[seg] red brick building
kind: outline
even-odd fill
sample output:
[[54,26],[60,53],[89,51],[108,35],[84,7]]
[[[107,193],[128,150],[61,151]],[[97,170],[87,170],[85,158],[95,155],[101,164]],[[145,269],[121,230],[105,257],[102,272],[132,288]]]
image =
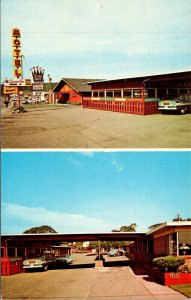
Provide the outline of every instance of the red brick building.
[[158,226],[147,233],[148,236],[152,236],[153,240],[153,254],[158,256],[159,255],[163,254],[164,255],[187,256],[191,256],[191,221],[174,221],[172,222],[166,222]]

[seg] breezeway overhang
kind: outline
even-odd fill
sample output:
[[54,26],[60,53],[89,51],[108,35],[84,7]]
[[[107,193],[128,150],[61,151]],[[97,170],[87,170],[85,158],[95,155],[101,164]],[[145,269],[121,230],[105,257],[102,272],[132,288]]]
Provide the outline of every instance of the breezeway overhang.
[[34,234],[2,234],[1,237],[2,243],[8,241],[14,240],[15,241],[41,241],[45,240],[52,241],[64,241],[69,242],[74,241],[94,241],[98,240],[103,241],[109,240],[114,241],[130,241],[142,238],[148,238],[145,232],[114,232],[110,233],[56,233]]

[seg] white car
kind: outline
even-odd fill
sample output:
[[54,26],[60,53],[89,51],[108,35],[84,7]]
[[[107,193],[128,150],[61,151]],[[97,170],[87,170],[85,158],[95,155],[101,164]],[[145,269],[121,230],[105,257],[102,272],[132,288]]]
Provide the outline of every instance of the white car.
[[162,112],[162,113],[166,112],[171,111],[177,112],[181,114],[184,114],[190,111],[191,111],[191,95],[189,94],[185,94],[178,96],[176,99],[172,100],[162,100],[158,102],[158,110]]
[[23,269],[35,269],[35,268],[44,270],[44,271],[48,270],[49,267],[54,267],[56,264],[56,259],[54,255],[55,254],[49,253],[43,253],[42,255],[38,257],[31,256],[31,257],[24,260],[23,263]]

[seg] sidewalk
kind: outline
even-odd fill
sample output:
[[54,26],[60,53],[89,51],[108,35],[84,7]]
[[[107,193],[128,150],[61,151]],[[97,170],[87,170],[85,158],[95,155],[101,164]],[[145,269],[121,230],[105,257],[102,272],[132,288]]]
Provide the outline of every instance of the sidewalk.
[[155,282],[152,277],[147,274],[143,269],[139,267],[139,268],[136,269],[136,275],[135,275],[139,282],[151,293],[151,297],[154,296],[154,299],[170,299],[175,300],[184,299],[188,299],[187,297],[182,294],[179,293],[170,288],[171,287],[164,286]]

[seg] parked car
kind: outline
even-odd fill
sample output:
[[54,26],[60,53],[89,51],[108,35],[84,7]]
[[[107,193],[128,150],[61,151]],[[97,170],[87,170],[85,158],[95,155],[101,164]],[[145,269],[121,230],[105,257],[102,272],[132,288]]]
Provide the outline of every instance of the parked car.
[[23,261],[23,268],[26,269],[35,269],[35,268],[44,270],[45,271],[49,269],[51,267],[55,267],[56,263],[56,259],[53,253],[44,252],[43,254],[36,257],[32,256],[31,256]]
[[72,256],[68,255],[64,255],[60,256],[57,256],[56,259],[56,265],[59,267],[63,267],[68,265],[72,263],[74,259],[73,258]]
[[118,249],[113,249],[111,250],[106,254],[111,257],[112,256],[118,256]]
[[10,100],[13,101],[17,101],[18,99],[18,95],[16,94],[11,94],[10,96]]
[[162,113],[170,111],[173,112],[171,111],[177,112],[181,114],[184,114],[191,111],[191,94],[185,94],[178,96],[176,99],[172,100],[162,100],[158,102],[158,108]]

